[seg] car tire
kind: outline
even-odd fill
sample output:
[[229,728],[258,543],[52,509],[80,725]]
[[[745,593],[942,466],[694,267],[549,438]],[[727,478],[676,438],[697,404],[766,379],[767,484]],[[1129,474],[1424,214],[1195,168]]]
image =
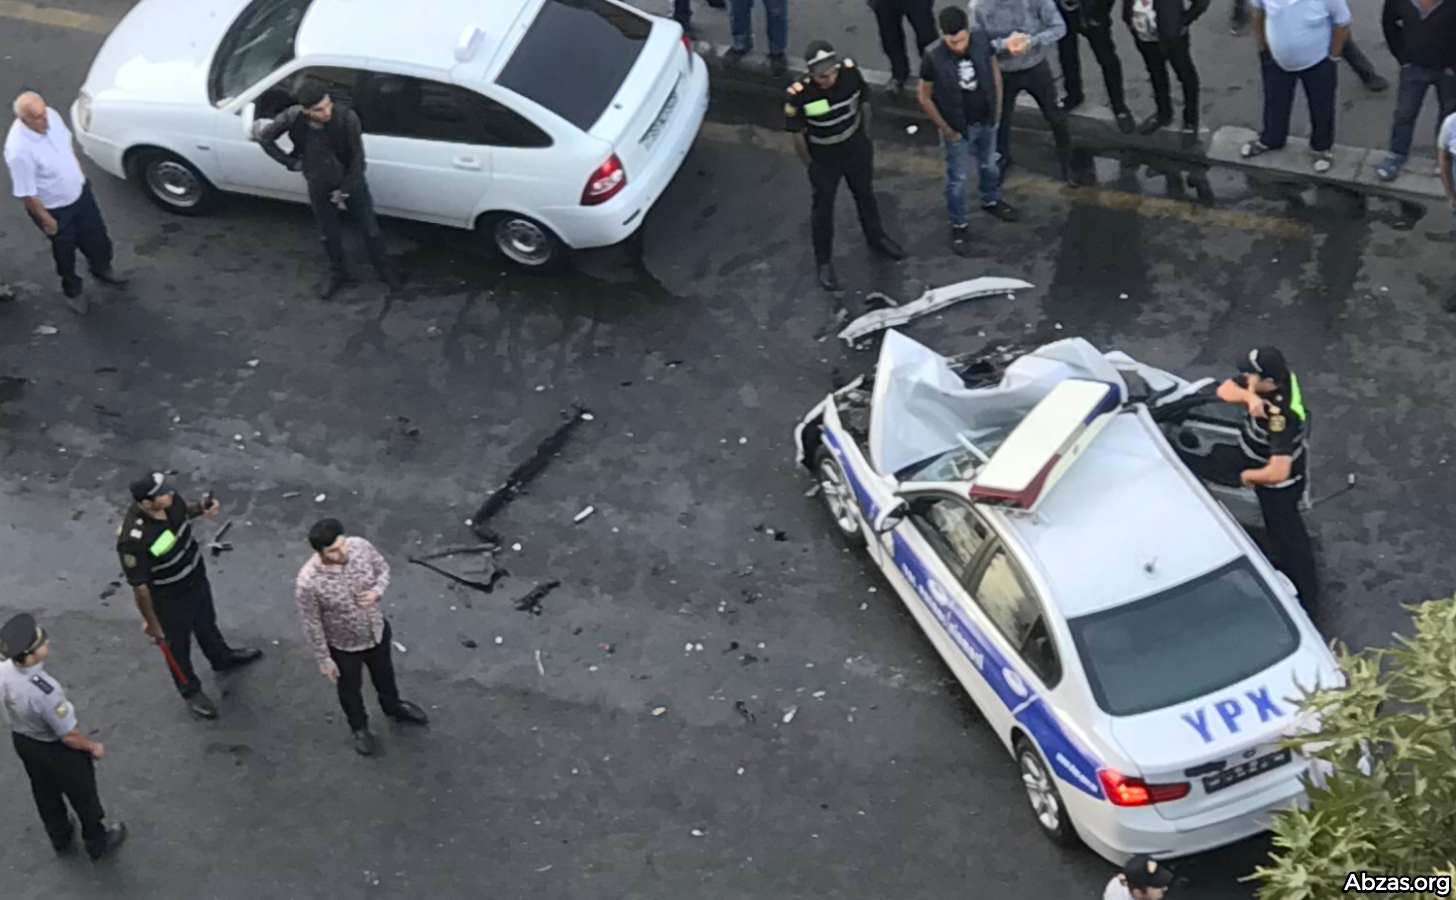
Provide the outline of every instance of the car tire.
[[1077,837],[1054,777],[1037,749],[1024,737],[1018,736],[1014,743],[1016,759],[1023,786],[1036,821],[1042,832],[1055,844],[1061,846],[1074,846],[1077,842]]
[[827,447],[821,444],[815,452],[813,462],[816,481],[819,486],[819,493],[840,536],[853,547],[863,547],[866,541],[856,500],[840,463]]
[[523,271],[538,274],[545,274],[557,271],[566,263],[569,249],[551,229],[538,221],[522,214],[509,213],[492,215],[485,220],[483,230],[493,249],[501,257]]
[[129,174],[143,194],[158,207],[175,214],[191,216],[203,214],[215,206],[220,193],[190,162],[175,154],[161,149],[149,149],[135,152],[128,161]]

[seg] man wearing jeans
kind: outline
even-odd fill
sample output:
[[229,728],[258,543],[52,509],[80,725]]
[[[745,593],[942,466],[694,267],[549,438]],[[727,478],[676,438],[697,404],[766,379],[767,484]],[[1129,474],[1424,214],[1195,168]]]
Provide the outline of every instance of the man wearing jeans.
[[1352,17],[1346,0],[1252,0],[1256,41],[1260,55],[1264,91],[1263,128],[1258,138],[1243,145],[1241,155],[1247,158],[1286,146],[1296,85],[1303,84],[1311,120],[1310,144],[1315,172],[1324,173],[1332,168],[1338,67]]
[[[295,103],[271,121],[258,123],[255,137],[268,155],[293,171],[301,171],[307,184],[309,199],[331,266],[331,275],[320,292],[323,299],[329,299],[351,282],[343,252],[341,210],[346,208],[355,218],[363,233],[369,256],[382,280],[397,295],[402,287],[389,262],[364,172],[366,166],[360,119],[354,111],[334,104],[323,82],[309,78],[294,92]],[[292,154],[285,154],[274,143],[286,133],[294,147]]]
[[[760,0],[764,10],[769,48],[768,56],[772,74],[776,77],[781,77],[787,72],[788,0]],[[732,47],[725,56],[730,65],[739,61],[751,51],[753,46],[752,25],[752,10],[755,0],[729,0],[730,24]]]
[[1391,53],[1401,65],[1396,107],[1392,125],[1389,153],[1377,168],[1378,175],[1385,181],[1395,180],[1409,156],[1415,125],[1429,89],[1435,86],[1439,108],[1438,120],[1456,111],[1456,27],[1456,3],[1451,0],[1385,0],[1382,17],[1382,25]]
[[946,155],[946,196],[953,253],[968,256],[969,211],[967,198],[970,158],[973,153],[977,159],[981,207],[990,214],[1005,221],[1015,221],[1015,210],[999,200],[1000,176],[995,149],[1002,80],[989,40],[981,32],[970,33],[968,16],[962,7],[954,6],[942,8],[937,16],[942,39],[926,53],[921,66],[918,98],[920,106],[941,133]]
[[[1441,179],[1450,207],[1453,220],[1453,236],[1456,236],[1456,181],[1453,181],[1453,161],[1456,161],[1456,111],[1444,119],[1440,129],[1438,141],[1438,156]],[[1456,312],[1456,290],[1445,301],[1445,309],[1449,312]]]

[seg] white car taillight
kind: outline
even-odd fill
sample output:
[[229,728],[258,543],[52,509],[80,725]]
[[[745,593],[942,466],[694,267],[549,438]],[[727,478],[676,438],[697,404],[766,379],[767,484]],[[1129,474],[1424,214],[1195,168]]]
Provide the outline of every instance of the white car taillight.
[[607,202],[627,185],[627,175],[618,157],[614,154],[591,175],[583,192],[581,203],[585,206],[598,205]]
[[82,131],[89,131],[91,124],[91,99],[83,90],[78,96],[75,108],[74,125]]

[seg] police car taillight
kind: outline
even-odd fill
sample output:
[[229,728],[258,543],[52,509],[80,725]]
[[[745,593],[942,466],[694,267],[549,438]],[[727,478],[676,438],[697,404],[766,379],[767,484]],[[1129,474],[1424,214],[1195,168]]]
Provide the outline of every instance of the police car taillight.
[[623,189],[627,183],[627,175],[619,158],[614,154],[601,165],[590,177],[582,195],[582,205],[587,206],[599,205],[609,200]]
[[1190,793],[1191,784],[1186,782],[1163,784],[1149,784],[1141,779],[1125,775],[1117,770],[1108,768],[1098,770],[1098,777],[1110,802],[1115,805],[1129,807],[1142,806],[1182,799]]

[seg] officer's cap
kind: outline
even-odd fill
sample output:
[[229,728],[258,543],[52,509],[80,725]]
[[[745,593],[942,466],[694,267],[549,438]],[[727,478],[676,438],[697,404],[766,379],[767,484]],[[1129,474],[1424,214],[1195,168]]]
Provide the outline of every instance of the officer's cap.
[[1131,858],[1122,870],[1128,889],[1143,889],[1151,887],[1169,887],[1175,880],[1172,871],[1145,855],[1139,855]]
[[0,626],[0,659],[12,659],[30,654],[46,642],[46,635],[43,629],[39,627],[33,616],[26,612],[13,617]]
[[1265,346],[1250,351],[1245,358],[1239,360],[1239,371],[1248,374],[1255,374],[1282,383],[1287,383],[1291,374],[1283,354],[1277,347]]
[[840,65],[840,59],[832,44],[825,40],[817,40],[810,43],[805,53],[806,64],[809,72],[814,75],[824,74]]
[[166,477],[161,473],[153,473],[130,483],[130,491],[135,501],[139,503],[145,500],[152,499],[161,493]]

